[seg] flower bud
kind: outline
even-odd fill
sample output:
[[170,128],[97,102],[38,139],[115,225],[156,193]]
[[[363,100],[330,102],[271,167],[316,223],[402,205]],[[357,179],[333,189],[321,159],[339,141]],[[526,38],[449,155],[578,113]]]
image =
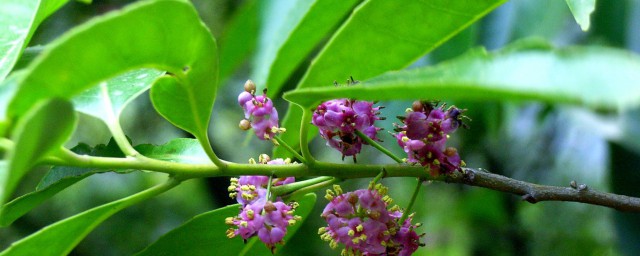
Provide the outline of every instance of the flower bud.
[[254,94],[256,90],[256,86],[254,82],[251,80],[247,80],[244,85],[244,90],[249,93]]
[[250,129],[251,128],[251,124],[249,120],[243,119],[242,119],[239,124],[239,127],[240,129],[245,131]]

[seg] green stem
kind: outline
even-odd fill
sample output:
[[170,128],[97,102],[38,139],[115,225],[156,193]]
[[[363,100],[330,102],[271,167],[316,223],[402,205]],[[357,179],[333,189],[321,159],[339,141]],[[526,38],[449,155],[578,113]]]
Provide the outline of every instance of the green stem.
[[318,177],[288,184],[280,186],[275,187],[272,189],[272,193],[277,196],[288,194],[320,183],[328,181],[334,179],[333,177],[323,176],[322,177]]
[[274,138],[279,144],[279,146],[282,146],[290,152],[298,159],[303,163],[306,163],[306,161],[304,157],[302,156],[289,145],[283,140],[278,136],[274,136]]
[[396,156],[391,152],[378,143],[367,136],[360,131],[359,130],[355,130],[356,135],[363,139],[365,141],[370,145],[377,149],[388,156],[394,160],[398,163],[404,163],[404,161],[400,158]]
[[267,192],[266,197],[269,202],[271,200],[271,196],[272,192],[271,191],[273,179],[273,175],[269,176],[269,178],[267,186]]
[[227,168],[228,164],[217,157],[217,156],[213,150],[209,140],[208,135],[204,134],[206,135],[200,136],[196,136],[196,137],[200,143],[205,152],[212,162],[222,170],[224,170]]
[[105,110],[106,120],[106,124],[113,137],[115,141],[118,146],[126,156],[137,157],[139,154],[133,147],[129,142],[124,133],[119,121],[119,116],[114,113],[112,103],[109,99],[110,99],[108,89],[105,84],[100,84],[101,93],[103,94],[102,101],[103,107],[106,111]]
[[101,157],[85,155],[78,155],[64,148],[62,148],[53,155],[44,159],[43,163],[51,165],[71,166],[101,169],[128,169],[147,170],[165,173],[172,175],[181,180],[187,179],[195,176],[199,176],[203,173],[208,173],[219,172],[218,166],[203,164],[189,164],[164,161],[141,156],[134,158],[131,157],[125,158]]
[[384,178],[386,174],[386,171],[383,167],[382,169],[375,177],[371,182],[372,185],[374,185],[379,182],[382,178]]
[[312,117],[312,113],[310,109],[303,108],[303,114],[301,119],[300,138],[300,146],[302,155],[306,161],[306,164],[310,166],[310,167],[316,164],[316,161],[311,154],[309,149],[309,145],[307,137],[309,132],[309,126]]
[[419,178],[417,184],[417,185],[414,190],[413,194],[410,200],[409,204],[404,211],[399,221],[399,225],[402,225],[408,216],[413,206],[421,187],[424,180]]
[[117,120],[107,125],[115,141],[118,146],[126,156],[135,157],[139,156],[140,154],[135,150],[126,137],[118,121]]
[[330,179],[308,186],[304,187],[293,192],[287,195],[286,198],[293,199],[300,197],[298,196],[303,196],[309,193],[315,192],[321,188],[326,187],[338,182],[342,181],[342,179],[336,178],[330,178]]
[[181,180],[196,178],[249,175],[255,175],[283,177],[295,177],[316,176],[320,173],[326,176],[344,179],[374,177],[380,174],[380,170],[385,169],[385,177],[419,177],[425,180],[445,180],[446,176],[431,177],[422,166],[414,166],[393,164],[389,165],[372,165],[368,164],[358,165],[318,162],[312,167],[302,164],[272,165],[241,164],[228,162],[226,169],[222,170],[219,166],[212,164],[193,164],[165,161],[145,157],[131,158],[119,158],[78,155],[64,148],[64,150],[44,159],[41,163],[50,165],[71,166],[109,170],[114,169],[127,169],[146,170],[170,174]]

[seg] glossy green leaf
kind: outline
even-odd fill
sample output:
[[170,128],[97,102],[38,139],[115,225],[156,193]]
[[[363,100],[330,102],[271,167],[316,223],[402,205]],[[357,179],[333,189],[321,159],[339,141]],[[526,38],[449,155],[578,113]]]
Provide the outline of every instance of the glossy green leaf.
[[16,72],[0,83],[0,121],[6,120],[6,112],[8,105],[10,101],[14,96],[17,90],[17,83],[20,76],[24,74],[23,72]]
[[22,177],[43,157],[55,150],[59,149],[70,136],[76,125],[77,117],[70,102],[65,100],[56,98],[42,102],[35,107],[24,116],[17,124],[12,139],[15,143],[14,149],[10,151],[7,159],[9,159],[9,170],[4,177],[0,178],[0,203],[4,203],[11,195]]
[[168,143],[161,145],[153,145],[147,144],[137,145],[135,148],[138,152],[148,157],[161,160],[176,162],[198,164],[206,164],[210,163],[210,160],[197,140],[184,138],[179,138],[169,141]]
[[263,17],[263,25],[260,37],[259,51],[254,62],[254,73],[251,78],[260,86],[267,86],[269,90],[269,96],[273,97],[278,94],[287,78],[294,72],[296,68],[315,47],[330,32],[345,18],[360,0],[312,0],[296,1],[280,0],[266,2],[267,6]]
[[0,255],[40,255],[44,256],[49,255],[66,255],[93,229],[109,217],[123,209],[157,195],[179,184],[177,181],[172,180],[164,184],[159,185],[125,198],[91,209],[79,214],[60,221],[46,227],[14,243],[4,251]]
[[232,18],[225,27],[220,42],[220,84],[224,84],[225,82],[233,73],[247,58],[256,47],[257,41],[257,35],[259,30],[258,5],[256,0],[249,0],[244,3],[236,12]]
[[28,43],[39,24],[69,0],[32,0],[28,1],[20,0],[4,0],[0,2],[0,81],[2,81],[12,69],[19,58],[22,51]]
[[[368,0],[359,5],[333,36],[314,60],[298,85],[298,88],[319,87],[332,87],[334,81],[344,81],[351,76],[358,80],[365,80],[388,71],[402,69],[447,40],[504,2],[504,0],[458,1],[424,1],[402,0],[395,1],[377,0]],[[299,145],[299,133],[301,110],[296,107],[291,107],[280,125],[288,129],[282,136],[285,142],[294,146]],[[280,147],[276,147],[274,155],[281,156],[290,154]]]
[[[169,71],[171,74],[160,79],[151,88],[152,102],[159,113],[175,125],[198,136],[205,134],[216,92],[217,74],[217,51],[215,41],[204,24],[200,20],[194,7],[187,0],[157,0],[135,3],[119,11],[115,11],[87,22],[55,40],[43,52],[28,68],[28,74],[20,81],[18,92],[9,105],[8,116],[14,118],[22,114],[39,99],[53,97],[70,98],[104,81],[127,71],[145,67]],[[135,24],[136,31],[132,34],[131,25]]]
[[[151,255],[155,256],[166,255],[229,255],[271,255],[271,252],[260,242],[252,242],[254,238],[249,240],[246,246],[240,237],[231,239],[226,237],[226,230],[230,227],[225,224],[225,218],[238,215],[239,209],[239,204],[234,204],[196,216],[179,227],[162,236],[158,240],[136,255],[140,256]],[[299,206],[294,213],[302,217],[302,221],[306,220],[314,205],[316,198],[316,194],[306,194],[299,202]],[[284,239],[286,243],[303,223],[299,222],[288,228],[287,234]],[[246,248],[255,243],[255,247]]]
[[591,13],[595,10],[596,0],[565,0],[570,9],[576,21],[580,26],[583,31],[587,31],[590,26],[590,17]]
[[573,47],[559,50],[545,49],[537,48],[514,50],[509,49],[495,53],[488,53],[482,49],[475,50],[459,58],[436,66],[389,73],[366,81],[360,85],[348,87],[315,88],[303,89],[284,94],[286,99],[309,108],[323,100],[346,97],[367,100],[426,99],[462,99],[483,101],[490,100],[498,101],[507,100],[537,100],[552,103],[563,103],[580,104],[599,109],[625,109],[640,105],[640,90],[636,90],[640,75],[640,57],[622,50],[602,47]]
[[154,80],[164,73],[153,69],[140,69],[127,72],[91,88],[72,98],[76,110],[103,120],[108,126],[118,121],[118,119],[122,111],[128,103],[144,92],[149,89]]
[[[92,168],[88,168],[65,166],[53,166],[42,179],[34,191],[19,197],[4,205],[0,209],[0,226],[8,226],[14,221],[45,201],[66,188],[87,177],[96,173],[106,172],[111,170]],[[101,144],[93,148],[85,144],[79,144],[70,150],[77,154],[84,155],[110,157],[125,157],[113,139],[107,145]],[[124,170],[118,170],[120,173]]]

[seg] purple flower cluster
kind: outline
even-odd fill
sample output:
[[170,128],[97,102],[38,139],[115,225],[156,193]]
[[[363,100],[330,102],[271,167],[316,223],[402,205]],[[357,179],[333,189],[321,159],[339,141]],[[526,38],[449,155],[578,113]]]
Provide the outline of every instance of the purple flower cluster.
[[262,140],[271,140],[276,133],[284,132],[284,128],[279,128],[278,120],[278,111],[274,108],[272,100],[266,96],[266,89],[263,93],[263,95],[255,96],[256,85],[249,79],[244,86],[245,91],[239,94],[238,99],[239,105],[244,109],[245,119],[241,120],[239,127],[244,130],[247,130],[253,128],[257,137]]
[[433,103],[427,102],[415,101],[405,117],[399,117],[402,121],[404,125],[396,125],[396,138],[398,143],[408,155],[407,163],[419,163],[423,166],[427,167],[433,177],[442,174],[451,174],[454,170],[459,170],[464,164],[455,148],[445,146],[450,133],[453,133],[458,127],[463,126],[462,120],[464,110],[461,110],[453,106],[444,111],[445,105],[437,106]]
[[327,190],[326,198],[331,201],[325,208],[321,216],[327,221],[328,226],[320,228],[319,233],[322,239],[329,242],[331,248],[336,248],[340,243],[345,246],[341,255],[411,255],[420,245],[420,236],[414,231],[421,224],[411,225],[412,215],[401,224],[398,223],[403,213],[397,205],[388,208],[392,201],[386,193],[387,188],[379,184],[375,184],[366,189],[357,190],[352,192],[342,193],[342,189],[336,185],[333,190]]
[[[293,215],[298,203],[286,204],[278,197],[274,203],[268,199],[268,193],[267,189],[269,181],[269,177],[265,176],[241,176],[238,178],[231,178],[231,184],[228,189],[231,197],[236,199],[241,206],[239,214],[235,217],[228,217],[224,222],[232,227],[226,231],[227,237],[232,238],[236,236],[241,236],[244,240],[257,235],[266,246],[273,251],[276,244],[281,243],[287,231],[287,227],[294,224],[301,217]],[[284,160],[280,159],[270,160],[268,156],[264,154],[260,156],[259,161],[263,164],[281,165],[289,163],[289,159]],[[291,183],[296,180],[292,177],[272,179],[272,186],[278,186]],[[255,160],[251,159],[250,162],[255,164]]]
[[324,102],[317,107],[313,114],[312,123],[319,128],[321,137],[327,140],[327,145],[338,150],[342,153],[342,159],[346,156],[354,156],[361,151],[362,144],[368,144],[355,134],[356,129],[374,140],[378,140],[376,134],[381,128],[374,127],[374,122],[385,118],[378,117],[381,107],[373,107],[373,102],[344,99],[337,99]]

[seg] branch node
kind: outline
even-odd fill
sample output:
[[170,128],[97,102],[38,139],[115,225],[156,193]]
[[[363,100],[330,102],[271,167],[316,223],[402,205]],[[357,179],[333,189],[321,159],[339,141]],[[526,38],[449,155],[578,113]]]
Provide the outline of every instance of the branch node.
[[581,184],[578,186],[578,190],[580,191],[584,191],[588,190],[588,186],[585,184]]
[[470,184],[474,183],[475,179],[475,171],[468,169],[466,169],[463,175],[463,179],[464,183]]
[[574,180],[573,179],[570,183],[570,187],[574,189],[575,189],[579,188],[577,186],[577,182]]
[[532,194],[528,193],[522,196],[522,198],[523,201],[526,201],[532,204],[534,204],[538,202],[537,200]]

